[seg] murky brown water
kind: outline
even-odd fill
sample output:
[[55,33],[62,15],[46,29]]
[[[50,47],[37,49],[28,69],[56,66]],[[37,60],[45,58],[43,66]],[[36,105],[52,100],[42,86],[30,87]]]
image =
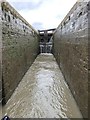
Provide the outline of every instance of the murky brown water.
[[26,74],[20,83],[12,96],[6,105],[3,109],[3,114],[7,114],[9,116],[13,118],[54,118],[82,118],[82,116],[74,99],[65,81],[64,80],[63,76],[52,54],[40,54],[35,61]]

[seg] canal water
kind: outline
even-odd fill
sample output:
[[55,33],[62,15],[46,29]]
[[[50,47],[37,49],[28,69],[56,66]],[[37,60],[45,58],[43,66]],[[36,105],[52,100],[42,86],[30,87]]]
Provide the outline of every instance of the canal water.
[[57,64],[53,55],[51,54],[43,53],[38,56],[30,68],[25,75],[20,83],[11,97],[7,103],[3,108],[3,115],[7,115],[12,118],[82,118],[82,116],[76,103],[72,95],[66,82],[65,81],[63,76]]

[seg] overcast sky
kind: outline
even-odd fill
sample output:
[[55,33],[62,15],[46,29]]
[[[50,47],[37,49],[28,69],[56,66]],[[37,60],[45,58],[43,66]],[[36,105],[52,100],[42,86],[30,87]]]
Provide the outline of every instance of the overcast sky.
[[35,29],[39,30],[42,29],[47,29],[54,28],[58,27],[58,26],[63,19],[75,3],[78,0],[6,0],[24,17]]

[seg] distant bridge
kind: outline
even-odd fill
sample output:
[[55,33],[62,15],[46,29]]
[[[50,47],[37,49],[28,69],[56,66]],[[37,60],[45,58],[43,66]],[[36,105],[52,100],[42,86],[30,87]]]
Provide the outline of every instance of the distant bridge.
[[42,30],[38,30],[40,37],[40,42],[49,42],[51,37],[56,29],[57,28],[53,28],[53,29]]
[[40,53],[51,53],[52,49],[52,43],[51,38],[53,34],[56,29],[55,27],[54,29],[40,30],[38,30],[40,38]]

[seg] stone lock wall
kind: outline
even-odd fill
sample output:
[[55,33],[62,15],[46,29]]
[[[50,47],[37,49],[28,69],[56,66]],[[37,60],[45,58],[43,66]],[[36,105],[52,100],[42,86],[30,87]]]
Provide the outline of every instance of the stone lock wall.
[[74,97],[81,111],[84,118],[87,118],[88,116],[88,6],[90,7],[88,3],[88,2],[83,1],[81,2],[77,2],[70,11],[65,18],[58,27],[55,32],[53,36],[54,45],[53,46],[53,52],[56,59],[62,71]]
[[10,6],[8,2],[3,2],[1,3],[2,15],[2,42],[3,46],[2,51],[2,69],[3,71],[2,76],[2,80],[3,98],[3,103],[6,103],[7,101],[10,97],[20,81],[25,73],[31,65],[35,59],[39,51],[39,41],[38,36],[39,38],[39,33],[32,28],[25,20],[14,8]]
[[[0,104],[1,106],[2,98],[2,28],[1,15],[1,5],[0,8]],[[1,113],[1,110],[0,112]],[[0,115],[1,115],[2,114],[0,114]]]

